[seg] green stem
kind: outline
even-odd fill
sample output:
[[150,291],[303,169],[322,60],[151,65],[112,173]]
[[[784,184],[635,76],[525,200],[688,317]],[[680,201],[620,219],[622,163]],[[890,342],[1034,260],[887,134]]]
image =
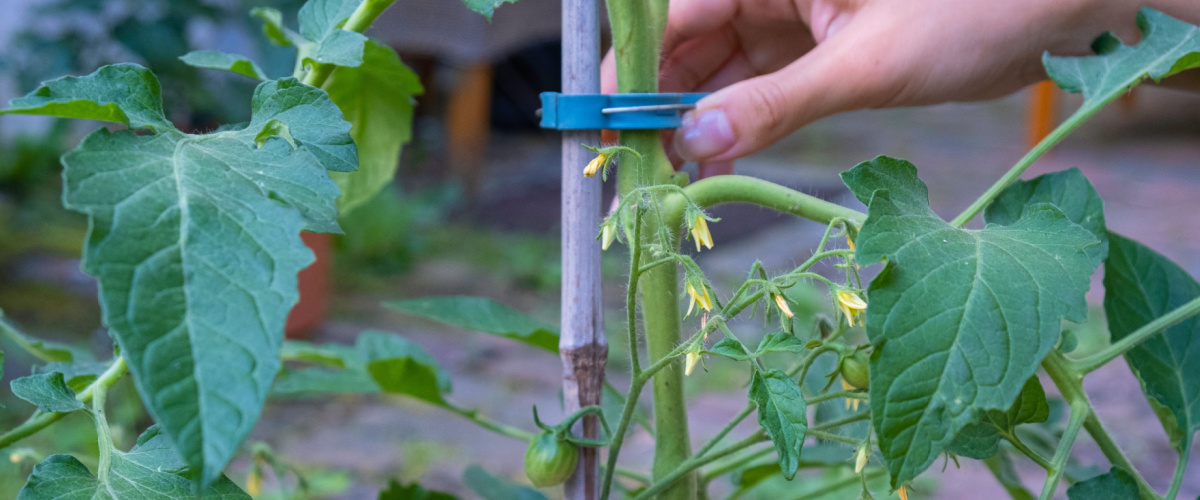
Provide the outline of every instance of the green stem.
[[812,427],[812,430],[825,431],[846,425],[870,419],[870,411],[844,417],[839,419],[821,423]]
[[1002,469],[1002,455],[998,454],[983,460],[983,461],[993,475],[1009,495],[1012,499],[1023,498],[1032,498],[1033,494],[1027,490],[1019,480],[1015,482],[1011,481],[1007,475],[1006,471]]
[[1071,361],[1070,368],[1079,373],[1086,374],[1092,372],[1116,358],[1123,355],[1149,338],[1200,313],[1200,297],[1186,303],[1164,315],[1159,317],[1101,351],[1082,359]]
[[811,428],[806,431],[806,436],[828,441],[838,442],[857,446],[861,444],[862,440],[843,436],[814,428]]
[[[0,436],[0,449],[5,448],[25,438],[38,432],[65,417],[69,413],[51,413],[37,411],[31,417],[17,427]],[[117,358],[100,376],[75,397],[85,403],[91,402],[98,388],[108,389],[128,370],[124,358]]]
[[1015,434],[1006,435],[1005,437],[1015,449],[1036,463],[1045,470],[1049,472],[1053,466],[1052,466],[1051,462],[1024,444]]
[[756,450],[744,456],[720,465],[704,473],[702,480],[703,483],[707,483],[713,479],[743,467],[757,459],[775,452],[775,447],[769,447]]
[[[652,438],[655,434],[652,425],[647,416],[635,408],[632,418],[633,422],[641,426]],[[628,401],[626,395],[622,393],[606,379],[604,383],[604,389],[609,392],[612,397],[623,407]]]
[[714,461],[769,439],[763,431],[759,430],[741,441],[706,456],[693,456],[683,462],[675,469],[657,479],[654,483],[636,496],[632,500],[645,500],[653,497],[671,487],[696,469]]
[[480,414],[478,410],[464,408],[447,401],[440,407],[470,421],[487,430],[503,436],[522,441],[529,441],[535,437],[535,434],[504,424],[495,421]]
[[42,361],[48,363],[58,361],[47,355],[43,349],[35,348],[30,341],[28,336],[24,335],[18,328],[7,320],[2,310],[0,310],[0,332],[2,332],[20,348]]
[[1085,395],[1085,399],[1068,400],[1070,404],[1070,417],[1066,428],[1057,448],[1052,462],[1047,472],[1047,476],[1039,500],[1050,500],[1053,495],[1064,472],[1075,440],[1088,415],[1093,413]]
[[1084,112],[1077,112],[1057,127],[1022,158],[992,186],[963,212],[950,222],[954,227],[962,227],[990,204],[1006,187],[1019,178],[1023,172],[1050,149],[1061,141],[1072,131],[1109,103],[1119,97],[1122,93],[1116,93]]
[[[828,483],[816,489],[798,495],[792,500],[803,500],[824,498],[833,493],[850,486],[863,480],[859,475],[852,475],[840,480]],[[867,481],[883,476],[887,469],[880,468],[871,468],[864,472]]]
[[848,399],[866,400],[868,398],[867,394],[857,390],[847,390],[822,394],[806,399],[806,404],[811,405],[835,399],[843,398]]
[[[866,214],[829,202],[765,180],[752,177],[736,175],[723,175],[700,180],[685,187],[684,192],[694,203],[705,208],[728,202],[741,202],[754,204],[826,224],[838,218],[845,219],[856,225],[861,225],[867,218]],[[664,203],[664,210],[669,221],[676,222],[682,215],[686,200],[681,196],[669,196]]]
[[[363,33],[383,11],[387,9],[396,0],[366,0],[359,4],[357,8],[351,14],[341,29],[354,32]],[[303,83],[315,87],[322,88],[337,66],[326,63],[313,63],[311,69],[304,75]],[[298,60],[297,69],[297,76],[304,70],[302,62]],[[299,54],[297,59],[302,58],[304,54]]]
[[1175,500],[1182,483],[1183,478],[1187,468],[1190,455],[1189,453],[1181,453],[1174,474],[1170,488],[1167,494],[1164,498],[1167,500]]
[[97,478],[99,483],[108,485],[111,466],[112,451],[114,446],[110,428],[107,421],[105,412],[106,396],[108,387],[100,385],[93,390],[92,411],[98,442],[98,457]]

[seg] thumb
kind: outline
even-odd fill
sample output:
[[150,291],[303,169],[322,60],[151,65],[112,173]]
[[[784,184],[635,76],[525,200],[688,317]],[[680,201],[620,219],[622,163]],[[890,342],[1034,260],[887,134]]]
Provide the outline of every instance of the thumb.
[[849,36],[838,36],[819,45],[804,56],[776,72],[752,78],[729,86],[698,102],[696,109],[686,114],[674,138],[674,149],[686,160],[704,162],[722,162],[736,159],[761,150],[808,123],[839,112],[877,105],[887,101],[885,78],[886,72],[875,57],[865,55],[862,45],[853,52],[843,48],[851,45]]

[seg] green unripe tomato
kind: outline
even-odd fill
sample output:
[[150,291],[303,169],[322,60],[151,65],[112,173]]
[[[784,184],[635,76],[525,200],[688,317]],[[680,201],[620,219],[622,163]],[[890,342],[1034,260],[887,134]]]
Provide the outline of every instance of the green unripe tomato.
[[545,432],[530,440],[525,456],[525,470],[528,477],[535,486],[542,487],[557,485],[565,482],[575,469],[578,461],[578,452],[575,446],[561,439],[552,432]]
[[841,375],[847,384],[857,389],[867,389],[869,385],[869,381],[868,358],[865,352],[860,351],[843,359],[840,371]]

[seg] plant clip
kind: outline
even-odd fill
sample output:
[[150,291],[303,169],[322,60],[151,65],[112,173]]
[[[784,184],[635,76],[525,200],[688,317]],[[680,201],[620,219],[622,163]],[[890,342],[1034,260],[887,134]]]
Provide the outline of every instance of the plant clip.
[[710,94],[706,93],[634,93],[612,94],[563,94],[555,92],[545,92],[541,94],[542,107],[539,111],[541,128],[561,130],[594,130],[599,129],[622,130],[672,129],[681,126],[683,112],[694,108],[696,102]]

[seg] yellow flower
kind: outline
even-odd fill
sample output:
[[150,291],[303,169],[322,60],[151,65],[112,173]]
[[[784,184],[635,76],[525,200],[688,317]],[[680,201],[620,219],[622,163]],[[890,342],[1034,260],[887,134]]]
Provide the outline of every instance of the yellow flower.
[[[857,411],[861,400],[856,398],[845,398],[845,406],[847,410]],[[845,391],[851,391],[858,389],[851,385],[843,379],[841,381],[842,389]]]
[[908,500],[908,494],[906,486],[902,485],[901,485],[897,492],[901,500]]
[[697,352],[693,351],[688,353],[687,353],[685,361],[685,376],[691,375],[697,365],[701,359],[701,355]]
[[601,153],[586,166],[583,172],[585,177],[593,177],[607,164],[608,155]]
[[247,476],[246,485],[246,491],[250,496],[255,497],[259,496],[261,494],[262,486],[262,477],[261,472],[257,466],[252,468],[251,473]]
[[846,237],[847,243],[850,250],[856,250],[855,242],[851,239],[849,234],[847,234]]
[[608,218],[606,218],[605,222],[602,226],[601,238],[602,244],[602,251],[607,250],[616,239],[616,229],[615,224],[608,223]]
[[698,215],[690,230],[694,241],[695,241],[697,252],[701,251],[701,243],[709,249],[713,249],[713,241],[707,225],[707,221],[703,217]]
[[855,470],[855,474],[860,474],[867,464],[869,459],[869,445],[865,443],[860,446],[856,453]]
[[709,312],[712,308],[712,301],[705,286],[702,283],[698,292],[691,282],[688,282],[686,291],[690,296],[692,300],[689,304],[687,315],[690,315],[693,310],[695,305],[699,305],[704,310]]
[[794,316],[793,312],[790,309],[786,301],[781,294],[771,294],[777,306],[784,315],[789,318],[793,318]]
[[[856,294],[850,292],[839,290],[836,294],[838,305],[840,309],[846,317],[850,326],[854,326],[858,317],[864,314],[868,304],[860,297]],[[865,325],[865,318],[857,322]]]

